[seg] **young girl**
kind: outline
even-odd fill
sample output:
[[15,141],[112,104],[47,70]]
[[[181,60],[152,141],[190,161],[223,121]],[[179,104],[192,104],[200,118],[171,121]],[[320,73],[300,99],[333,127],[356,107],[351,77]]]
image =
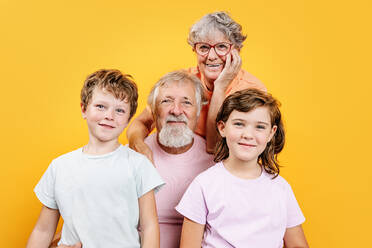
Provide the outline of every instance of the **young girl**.
[[300,209],[290,186],[279,174],[279,166],[276,155],[283,149],[285,137],[278,103],[271,95],[257,90],[249,89],[234,93],[226,98],[218,113],[216,120],[218,131],[222,138],[216,146],[215,160],[217,164],[195,178],[176,208],[184,217],[181,241],[181,248],[206,247],[248,247],[261,248],[298,247],[308,247],[301,225],[305,219]]

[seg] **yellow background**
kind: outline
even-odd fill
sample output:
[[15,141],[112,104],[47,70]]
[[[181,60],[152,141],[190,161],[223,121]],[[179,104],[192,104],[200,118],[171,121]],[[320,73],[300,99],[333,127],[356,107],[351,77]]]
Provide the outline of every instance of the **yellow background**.
[[[371,1],[277,0],[245,1],[226,0],[188,1],[94,1],[20,1],[0,0],[0,7],[0,99],[1,107],[0,239],[1,247],[24,247],[37,218],[41,205],[33,194],[33,188],[53,158],[83,145],[87,142],[87,128],[81,117],[79,105],[79,92],[86,75],[100,68],[117,68],[134,76],[140,91],[139,112],[144,108],[146,96],[154,82],[167,71],[196,65],[195,56],[186,42],[189,27],[204,14],[218,10],[228,10],[234,19],[243,25],[244,32],[249,35],[241,53],[244,68],[262,80],[270,91],[281,101],[287,132],[287,145],[280,158],[283,165],[282,174],[291,184],[307,219],[303,227],[311,247],[369,247],[371,238],[372,206],[371,129],[372,125],[371,96]],[[126,136],[121,135],[121,141],[126,144]]]

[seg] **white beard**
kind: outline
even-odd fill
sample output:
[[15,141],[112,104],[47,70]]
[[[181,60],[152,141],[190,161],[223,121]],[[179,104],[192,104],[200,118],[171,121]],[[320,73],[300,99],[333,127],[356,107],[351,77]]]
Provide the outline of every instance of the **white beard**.
[[174,116],[169,116],[166,121],[166,123],[170,120],[171,121],[185,121],[186,123],[185,125],[180,125],[174,126],[166,124],[162,129],[160,131],[158,135],[158,139],[160,143],[161,144],[167,147],[178,148],[183,147],[190,144],[193,140],[193,131],[187,126],[187,118],[183,115],[182,115],[178,117]]

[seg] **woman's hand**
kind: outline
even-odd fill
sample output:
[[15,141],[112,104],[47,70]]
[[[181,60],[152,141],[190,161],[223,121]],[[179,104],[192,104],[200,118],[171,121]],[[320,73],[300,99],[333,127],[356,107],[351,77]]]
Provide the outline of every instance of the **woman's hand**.
[[214,83],[214,89],[225,91],[228,85],[232,82],[239,72],[241,68],[242,62],[241,58],[237,49],[233,48],[230,53],[226,55],[226,59],[224,68]]

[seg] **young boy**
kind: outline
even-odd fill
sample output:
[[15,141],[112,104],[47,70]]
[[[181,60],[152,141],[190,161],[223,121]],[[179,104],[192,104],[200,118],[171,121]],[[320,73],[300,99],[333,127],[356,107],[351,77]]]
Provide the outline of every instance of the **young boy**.
[[[100,70],[87,77],[81,92],[81,102],[82,116],[87,122],[89,133],[89,143],[83,147],[54,159],[34,190],[36,195],[43,205],[40,216],[28,241],[27,248],[47,248],[52,240],[60,215],[64,220],[61,239],[59,244],[70,245],[80,242],[84,248],[121,247],[159,247],[159,231],[154,196],[154,192],[164,183],[150,162],[143,156],[126,147],[119,144],[118,138],[136,111],[138,94],[136,85],[129,77],[116,70]],[[138,223],[141,229],[141,240],[138,233]]]

